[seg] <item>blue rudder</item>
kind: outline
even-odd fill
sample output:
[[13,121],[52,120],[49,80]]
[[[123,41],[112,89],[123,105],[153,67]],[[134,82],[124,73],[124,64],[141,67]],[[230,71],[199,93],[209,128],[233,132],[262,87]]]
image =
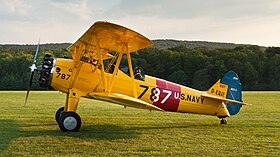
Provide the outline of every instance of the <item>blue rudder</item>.
[[[238,101],[242,102],[242,89],[239,77],[238,76],[234,71],[230,71],[225,74],[225,75],[222,79],[221,83],[226,84],[228,85],[228,89],[226,98],[229,99]],[[228,110],[230,114],[230,115],[234,115],[238,113],[239,112],[242,105],[230,103],[227,103],[226,105]]]

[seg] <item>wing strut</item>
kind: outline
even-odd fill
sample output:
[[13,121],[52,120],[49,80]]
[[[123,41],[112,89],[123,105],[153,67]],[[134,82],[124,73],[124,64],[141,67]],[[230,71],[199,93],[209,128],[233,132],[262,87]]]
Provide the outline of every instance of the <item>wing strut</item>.
[[137,98],[137,94],[135,82],[134,78],[134,74],[132,66],[131,57],[130,53],[128,51],[128,45],[126,45],[126,49],[127,57],[128,65],[130,73],[130,75],[132,83],[132,87],[134,95],[134,98]]
[[109,91],[110,94],[116,77],[116,74],[118,70],[120,64],[123,54],[122,50],[119,54],[117,62],[113,73],[113,77],[108,91]]
[[[83,62],[81,62],[77,57],[74,61],[73,70],[73,72],[72,72],[74,76],[71,80],[70,84],[69,89],[72,89],[77,79],[82,66]],[[80,54],[82,53],[83,49],[85,46],[86,45],[80,45],[77,47],[75,47],[75,51],[79,53]],[[81,47],[82,46],[84,47]]]
[[[127,58],[129,70],[130,76],[132,82],[132,86],[134,98],[137,98],[136,84],[135,84],[133,68],[132,67],[131,56],[128,50],[129,50],[128,48],[128,44],[122,44],[122,47],[119,53],[119,54],[115,68],[113,74],[112,81],[110,82],[108,90],[105,91],[109,91],[107,92],[111,93],[112,88],[114,84],[117,72],[122,58],[124,53],[128,54],[127,55]],[[102,70],[104,71],[103,68]],[[104,81],[106,81],[105,79]],[[106,85],[105,87],[107,87]]]
[[95,36],[97,44],[96,42],[96,45],[98,54],[99,62],[101,65],[101,78],[102,82],[101,80],[103,87],[103,89],[106,93],[107,89],[106,91],[107,87],[107,84],[104,70],[104,66],[102,52],[100,46],[99,41],[97,37],[98,36]]

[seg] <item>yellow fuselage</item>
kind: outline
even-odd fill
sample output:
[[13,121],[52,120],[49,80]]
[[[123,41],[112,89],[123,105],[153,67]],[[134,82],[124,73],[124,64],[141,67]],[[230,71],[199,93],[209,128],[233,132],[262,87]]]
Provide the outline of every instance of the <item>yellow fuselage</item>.
[[[146,75],[144,80],[139,80],[135,79],[135,83],[137,94],[137,98],[154,105],[166,111],[203,114],[218,116],[227,116],[227,109],[222,106],[221,101],[201,97],[204,91],[200,91],[180,85],[171,82]],[[112,82],[113,74],[105,72],[104,78],[107,81],[103,82],[101,76],[101,71],[96,65],[85,62],[80,62],[79,64],[74,64],[74,60],[58,58],[57,57],[52,78],[51,86],[57,90],[67,93],[73,88],[79,91],[80,96],[84,97],[91,98],[87,93],[94,92],[106,92],[106,87],[110,86]],[[109,92],[118,93],[134,97],[133,88],[133,84],[130,76],[118,69],[114,83],[112,85],[112,90]],[[77,65],[77,67],[73,66]]]

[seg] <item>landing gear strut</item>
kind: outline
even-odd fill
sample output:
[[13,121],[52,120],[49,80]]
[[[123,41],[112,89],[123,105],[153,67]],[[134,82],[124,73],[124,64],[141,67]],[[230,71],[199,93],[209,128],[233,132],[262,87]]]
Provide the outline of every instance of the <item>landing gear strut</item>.
[[227,124],[227,120],[224,118],[222,118],[220,122],[220,124]]

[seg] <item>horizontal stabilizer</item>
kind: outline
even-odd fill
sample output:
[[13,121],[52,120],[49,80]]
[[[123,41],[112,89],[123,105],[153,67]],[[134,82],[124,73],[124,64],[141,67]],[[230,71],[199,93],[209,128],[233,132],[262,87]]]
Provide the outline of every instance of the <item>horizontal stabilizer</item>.
[[143,109],[154,110],[163,111],[165,111],[158,107],[143,101],[126,95],[114,93],[110,93],[110,94],[102,92],[92,92],[88,94],[91,97],[95,99],[101,100],[114,103],[121,105],[126,106]]
[[252,105],[250,104],[234,100],[223,98],[217,96],[211,95],[207,93],[204,93],[200,96],[207,98],[214,99],[218,100],[223,101],[226,103],[231,103],[239,105]]

